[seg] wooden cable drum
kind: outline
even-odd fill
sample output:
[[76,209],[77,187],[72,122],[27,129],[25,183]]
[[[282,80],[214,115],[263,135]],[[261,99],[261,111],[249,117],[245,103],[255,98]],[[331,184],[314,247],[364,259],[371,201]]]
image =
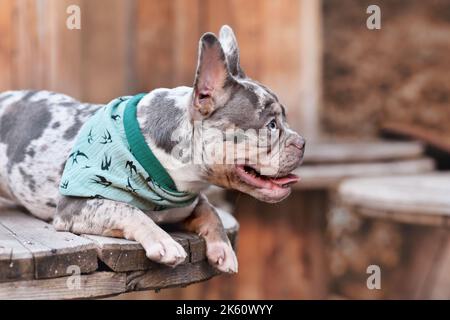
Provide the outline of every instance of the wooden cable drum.
[[364,143],[329,143],[307,146],[303,165],[294,172],[301,177],[301,181],[295,185],[295,188],[302,189],[324,189],[337,187],[338,183],[347,178],[366,176],[414,174],[429,172],[434,169],[434,160],[423,156],[423,148],[422,144],[414,142],[405,142],[373,141]]
[[[391,240],[397,238],[397,243],[390,253],[392,257],[397,257],[397,262],[390,266],[379,262],[384,271],[384,276],[389,284],[384,298],[421,299],[450,299],[450,279],[449,275],[450,257],[450,172],[432,172],[434,173],[395,177],[391,176],[351,179],[344,182],[340,185],[338,192],[341,203],[351,212],[365,218],[366,224],[365,233],[369,235],[365,239],[364,245],[368,246],[376,242],[375,234],[389,234]],[[368,225],[372,225],[373,229],[367,229]]]
[[450,172],[442,173],[434,172],[436,173],[397,177],[378,177],[353,179],[343,182],[339,188],[339,194],[343,202],[347,205],[351,206],[354,211],[365,216],[388,219],[413,224],[422,224],[442,226],[450,226]]

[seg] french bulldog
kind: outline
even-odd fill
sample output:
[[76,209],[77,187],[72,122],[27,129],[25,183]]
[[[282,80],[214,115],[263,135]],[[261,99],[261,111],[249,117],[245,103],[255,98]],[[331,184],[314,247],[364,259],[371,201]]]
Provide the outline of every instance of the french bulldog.
[[[258,82],[247,77],[240,65],[239,50],[235,35],[229,26],[223,26],[218,37],[211,33],[204,34],[199,41],[199,52],[197,68],[193,87],[179,87],[172,89],[156,89],[145,95],[137,106],[137,120],[145,141],[173,180],[178,190],[197,194],[195,200],[187,206],[159,211],[144,211],[128,203],[102,198],[93,198],[62,196],[60,192],[61,178],[66,162],[71,155],[72,148],[82,125],[104,105],[82,103],[66,95],[47,91],[10,91],[0,94],[0,197],[25,208],[34,216],[47,221],[52,221],[56,229],[81,234],[90,234],[125,238],[137,241],[143,246],[149,259],[170,266],[176,266],[186,260],[186,251],[158,225],[165,223],[181,223],[188,231],[197,233],[205,239],[208,261],[221,272],[234,273],[238,271],[238,262],[216,211],[202,192],[211,184],[244,192],[262,201],[272,203],[281,201],[289,195],[291,184],[297,182],[299,178],[289,173],[301,164],[305,147],[305,140],[287,125],[284,106],[272,91]],[[194,140],[194,122],[223,133],[230,129],[242,132],[263,130],[275,139],[278,149],[269,143],[266,152],[270,158],[280,160],[265,166],[266,174],[261,163],[248,161],[248,154],[240,155],[233,153],[235,161],[204,163],[179,161],[172,152],[179,147],[172,137],[175,131],[188,142]],[[248,139],[252,145],[244,147],[259,150],[262,138],[252,135],[257,139]],[[205,151],[212,144],[206,144],[194,150],[195,156]],[[236,138],[230,139],[227,143],[236,144],[241,143]]]

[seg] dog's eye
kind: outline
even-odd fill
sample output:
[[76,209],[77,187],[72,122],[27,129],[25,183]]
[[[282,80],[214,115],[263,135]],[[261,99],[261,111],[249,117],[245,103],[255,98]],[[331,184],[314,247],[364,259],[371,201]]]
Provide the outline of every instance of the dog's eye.
[[271,120],[267,125],[267,128],[272,131],[278,130],[277,129],[277,123],[275,119]]

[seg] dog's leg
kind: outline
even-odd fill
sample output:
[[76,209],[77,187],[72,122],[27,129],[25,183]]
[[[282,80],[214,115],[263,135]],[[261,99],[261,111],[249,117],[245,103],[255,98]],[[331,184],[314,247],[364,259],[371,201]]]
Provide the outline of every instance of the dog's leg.
[[236,256],[224,229],[223,225],[215,209],[208,201],[204,195],[200,195],[198,203],[193,212],[184,222],[185,228],[189,231],[194,232],[201,236],[205,239],[207,252],[206,252],[209,262],[219,270],[223,272],[234,273],[238,272],[238,264]]
[[140,210],[127,204],[105,199],[93,199],[66,197],[61,197],[58,204],[56,215],[53,222],[56,229],[62,231],[70,231],[78,234],[82,233],[118,237],[123,237],[130,240],[136,240],[144,247],[147,257],[151,260],[171,266],[175,266],[184,261],[187,255],[182,246],[172,239],[170,235],[160,228],[153,220]]

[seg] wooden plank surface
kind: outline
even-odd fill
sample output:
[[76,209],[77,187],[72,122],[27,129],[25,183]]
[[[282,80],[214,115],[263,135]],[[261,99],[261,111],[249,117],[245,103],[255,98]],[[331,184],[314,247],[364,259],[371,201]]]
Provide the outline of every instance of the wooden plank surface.
[[[97,270],[97,257],[94,243],[87,239],[80,237],[68,232],[56,232],[52,226],[44,222],[23,213],[11,210],[5,211],[0,214],[0,229],[4,254],[0,255],[0,259],[3,260],[1,266],[7,268],[0,270],[0,277],[3,280],[22,279],[36,279],[60,277],[71,274],[68,266],[75,266],[79,267],[81,273],[88,273]],[[16,273],[13,268],[18,268]],[[25,266],[26,262],[30,265]]]
[[399,177],[392,177],[388,176],[384,177],[352,179],[344,182],[339,188],[339,194],[343,202],[351,207],[358,212],[373,217],[386,218],[408,223],[417,224],[429,224],[445,226],[450,226],[450,173],[434,172],[436,173]]
[[305,164],[332,163],[346,163],[375,162],[392,160],[413,159],[421,157],[424,150],[422,144],[415,142],[396,142],[374,141],[373,142],[345,143],[341,142],[335,143],[320,143],[309,145],[307,143],[304,161]]
[[[34,300],[43,299],[47,300],[72,299],[90,298],[113,295],[125,292],[126,288],[126,274],[122,273],[104,272],[98,272],[88,275],[80,275],[78,279],[75,276],[41,280],[35,280],[23,281],[0,283],[0,299],[6,299],[11,300],[15,299],[28,300]],[[79,278],[79,286],[76,284]]]
[[14,235],[11,231],[0,224],[0,282],[2,282],[17,279],[34,279],[33,255]]
[[417,158],[419,159],[382,162],[376,161],[372,162],[362,163],[334,164],[326,164],[310,165],[304,164],[293,172],[301,177],[301,181],[292,187],[298,189],[327,189],[337,187],[341,181],[348,178],[377,176],[384,175],[396,175],[417,174],[431,172],[434,168],[434,160],[427,158]]
[[[160,265],[149,260],[146,256],[143,248],[138,242],[123,239],[90,235],[82,235],[96,244],[98,258],[112,270],[116,272],[134,271],[151,269],[152,270],[159,269]],[[185,263],[195,263],[206,259],[205,253],[206,247],[203,239],[196,235],[183,232],[172,232],[171,235],[177,242],[181,244],[188,254],[189,258]],[[235,219],[228,213],[218,210],[220,216],[232,243],[234,244],[239,225]]]
[[[70,299],[108,296],[136,290],[158,289],[186,285],[206,280],[220,273],[206,262],[204,240],[197,236],[180,232],[171,232],[172,237],[182,245],[189,254],[188,261],[174,268],[151,262],[146,258],[142,246],[136,242],[121,239],[87,235],[80,237],[67,232],[56,232],[51,225],[20,212],[11,210],[3,210],[0,216],[0,299]],[[228,234],[234,244],[239,226],[234,218],[227,213],[219,210]],[[97,269],[97,253],[99,259],[115,272],[93,272]],[[70,266],[79,267],[80,274],[74,274]]]

